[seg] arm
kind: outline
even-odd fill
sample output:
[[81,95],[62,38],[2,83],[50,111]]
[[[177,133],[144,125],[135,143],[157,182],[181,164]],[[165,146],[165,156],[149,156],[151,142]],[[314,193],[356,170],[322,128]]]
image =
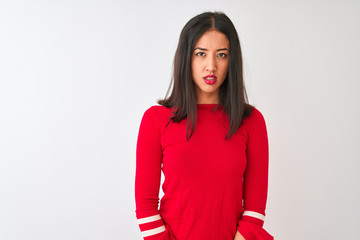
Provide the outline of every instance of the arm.
[[237,231],[246,239],[261,240],[273,240],[274,238],[264,229],[262,227],[264,223],[268,183],[268,168],[269,156],[268,141],[266,125],[263,115],[256,109],[253,109],[253,112],[251,116],[252,125],[250,127],[246,152],[247,156],[247,160],[246,169],[244,173],[244,197],[243,195],[244,203],[244,211],[242,216],[238,223]]
[[161,167],[162,153],[160,141],[160,132],[150,115],[151,109],[146,110],[141,121],[137,140],[136,155],[135,191],[136,215],[140,230],[144,239],[145,240],[174,240],[169,228],[165,225],[163,220],[158,211],[160,180],[161,182]]

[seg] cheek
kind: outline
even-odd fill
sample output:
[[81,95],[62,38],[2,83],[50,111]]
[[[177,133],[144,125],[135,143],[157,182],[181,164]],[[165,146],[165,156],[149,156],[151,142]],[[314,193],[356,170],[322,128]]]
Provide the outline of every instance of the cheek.
[[201,71],[201,67],[199,63],[197,61],[193,61],[195,62],[192,62],[191,66],[192,70],[192,73],[195,74],[200,72]]
[[221,69],[221,73],[225,79],[226,76],[228,71],[229,63],[228,62],[224,62],[226,63],[222,64]]

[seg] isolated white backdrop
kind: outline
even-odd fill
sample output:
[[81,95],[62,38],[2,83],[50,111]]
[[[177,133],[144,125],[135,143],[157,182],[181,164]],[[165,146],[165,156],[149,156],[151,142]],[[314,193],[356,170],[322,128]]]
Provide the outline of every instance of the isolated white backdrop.
[[114,1],[1,1],[0,8],[0,239],[16,240],[141,239],[135,215],[134,189],[136,140],[140,121],[144,111],[165,95],[170,82],[173,56],[181,29],[191,17],[208,10],[223,10],[233,21],[238,31],[244,55],[245,79],[250,101],[263,113],[267,124],[270,150],[269,189],[264,228],[278,240],[327,239],[359,239],[360,165],[360,98],[358,94],[360,87],[360,3],[356,1],[327,1],[323,0],[289,1],[282,0],[266,1]]

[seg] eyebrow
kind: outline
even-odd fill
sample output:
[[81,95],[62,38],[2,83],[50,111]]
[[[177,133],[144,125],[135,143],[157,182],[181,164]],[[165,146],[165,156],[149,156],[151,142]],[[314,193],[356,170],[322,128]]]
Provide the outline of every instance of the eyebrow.
[[[197,46],[194,50],[198,49],[203,51],[207,51],[209,49],[198,47]],[[230,52],[230,50],[226,48],[220,48],[222,49],[217,49],[217,51],[222,51],[226,50],[226,51]]]

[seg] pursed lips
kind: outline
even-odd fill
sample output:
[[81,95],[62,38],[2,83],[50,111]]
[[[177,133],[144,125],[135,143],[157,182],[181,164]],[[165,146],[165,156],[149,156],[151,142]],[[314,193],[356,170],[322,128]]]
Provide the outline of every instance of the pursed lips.
[[218,78],[214,75],[208,75],[202,78],[205,78],[203,79],[210,80],[215,80]]

